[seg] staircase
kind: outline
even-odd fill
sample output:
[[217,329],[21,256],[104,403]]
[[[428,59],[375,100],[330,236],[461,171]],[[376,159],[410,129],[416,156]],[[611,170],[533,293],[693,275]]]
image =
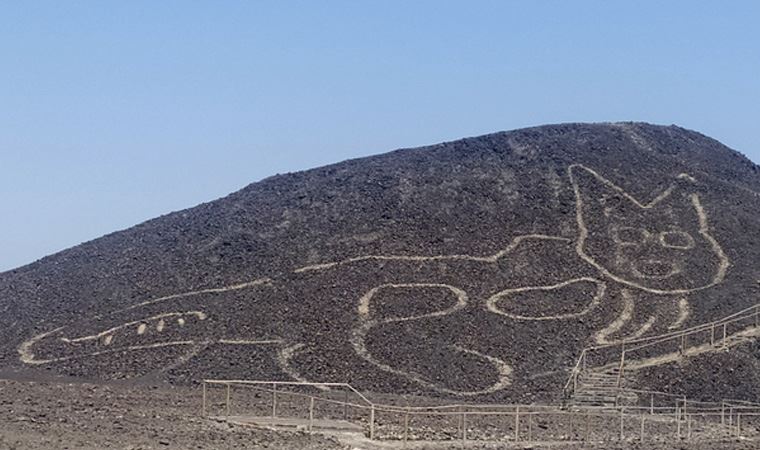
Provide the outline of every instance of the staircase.
[[[760,339],[760,303],[747,309],[718,320],[675,332],[612,344],[590,347],[583,350],[563,390],[563,397],[567,404],[577,406],[625,406],[638,403],[638,396],[626,388],[626,377],[643,368],[676,362],[685,358],[704,354],[720,352],[749,341]],[[652,348],[659,349],[653,355]],[[595,356],[589,362],[589,355]],[[623,369],[623,377],[618,376]]]
[[635,404],[638,400],[636,394],[619,389],[618,384],[619,370],[616,366],[615,368],[597,369],[586,370],[578,376],[577,385],[570,398],[568,403],[573,406],[580,406],[613,407],[628,404]]

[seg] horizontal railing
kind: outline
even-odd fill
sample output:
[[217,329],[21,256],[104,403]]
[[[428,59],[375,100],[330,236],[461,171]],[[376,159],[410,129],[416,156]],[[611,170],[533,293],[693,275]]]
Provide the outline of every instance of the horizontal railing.
[[[205,380],[203,384],[203,416],[225,416],[234,421],[252,417],[256,419],[271,417],[271,423],[284,419],[290,423],[302,423],[310,431],[326,420],[342,420],[361,430],[371,439],[383,440],[533,442],[564,441],[568,442],[634,440],[665,440],[690,438],[693,432],[701,434],[699,439],[715,439],[701,430],[707,427],[721,427],[725,435],[739,435],[742,423],[746,429],[756,424],[755,416],[760,415],[760,404],[742,400],[728,400],[718,403],[692,401],[682,398],[672,398],[668,405],[624,406],[613,407],[593,406],[563,409],[555,405],[478,404],[412,405],[401,406],[376,402],[347,383],[313,383],[231,380]],[[355,401],[336,400],[339,395],[352,395]],[[328,392],[314,392],[313,388],[331,388]],[[651,391],[638,390],[638,394],[655,394]],[[311,392],[291,391],[287,389],[312,390]]]
[[202,384],[235,385],[268,386],[293,386],[333,388],[337,387],[347,389],[356,395],[368,405],[372,405],[372,402],[363,395],[363,394],[348,383],[329,383],[307,382],[273,381],[239,380],[226,380],[204,379]]
[[[700,344],[704,345],[709,341],[712,346],[718,344],[727,345],[729,340],[760,325],[760,303],[720,319],[681,330],[654,336],[638,338],[621,342],[587,347],[583,349],[575,365],[571,368],[569,377],[563,388],[563,398],[567,399],[577,390],[578,376],[589,367],[593,367],[597,369],[618,367],[618,388],[622,385],[626,364],[636,359],[635,352],[639,352],[638,359],[647,356],[642,351],[646,349],[654,350],[648,356],[652,358],[669,354],[677,357],[679,353],[684,355],[688,347],[694,347],[693,339],[688,338],[701,334],[705,336]],[[677,348],[668,348],[666,344],[678,343]],[[674,350],[662,352],[662,346],[667,350]],[[735,326],[743,323],[742,327]],[[661,351],[656,351],[659,346]]]

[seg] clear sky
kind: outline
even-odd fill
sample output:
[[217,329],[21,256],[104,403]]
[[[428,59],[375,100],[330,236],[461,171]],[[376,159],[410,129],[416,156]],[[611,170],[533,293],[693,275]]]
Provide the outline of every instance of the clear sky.
[[414,1],[38,1],[0,2],[0,272],[158,215],[217,198],[267,176],[381,152],[515,128],[556,122],[637,120],[684,126],[704,132],[760,162],[760,1]]

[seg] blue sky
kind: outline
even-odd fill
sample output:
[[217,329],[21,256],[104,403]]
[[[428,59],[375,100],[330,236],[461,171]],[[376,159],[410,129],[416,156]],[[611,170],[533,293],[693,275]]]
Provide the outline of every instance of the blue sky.
[[0,271],[165,213],[212,200],[267,176],[376,153],[520,127],[558,122],[640,120],[663,124],[673,123],[704,132],[760,162],[760,26],[760,3],[751,1],[491,1],[217,1],[164,1],[69,1],[2,2],[0,11]]

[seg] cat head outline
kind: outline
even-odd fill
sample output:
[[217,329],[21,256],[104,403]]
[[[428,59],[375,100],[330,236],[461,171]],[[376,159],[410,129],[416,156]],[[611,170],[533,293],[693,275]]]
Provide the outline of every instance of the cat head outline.
[[573,164],[567,169],[575,195],[578,232],[576,250],[580,257],[598,269],[607,277],[632,287],[656,294],[683,294],[712,287],[722,282],[730,264],[718,241],[711,235],[707,214],[697,193],[692,192],[684,185],[696,181],[687,174],[680,174],[670,186],[662,191],[649,202],[644,203],[593,170],[580,164]]

